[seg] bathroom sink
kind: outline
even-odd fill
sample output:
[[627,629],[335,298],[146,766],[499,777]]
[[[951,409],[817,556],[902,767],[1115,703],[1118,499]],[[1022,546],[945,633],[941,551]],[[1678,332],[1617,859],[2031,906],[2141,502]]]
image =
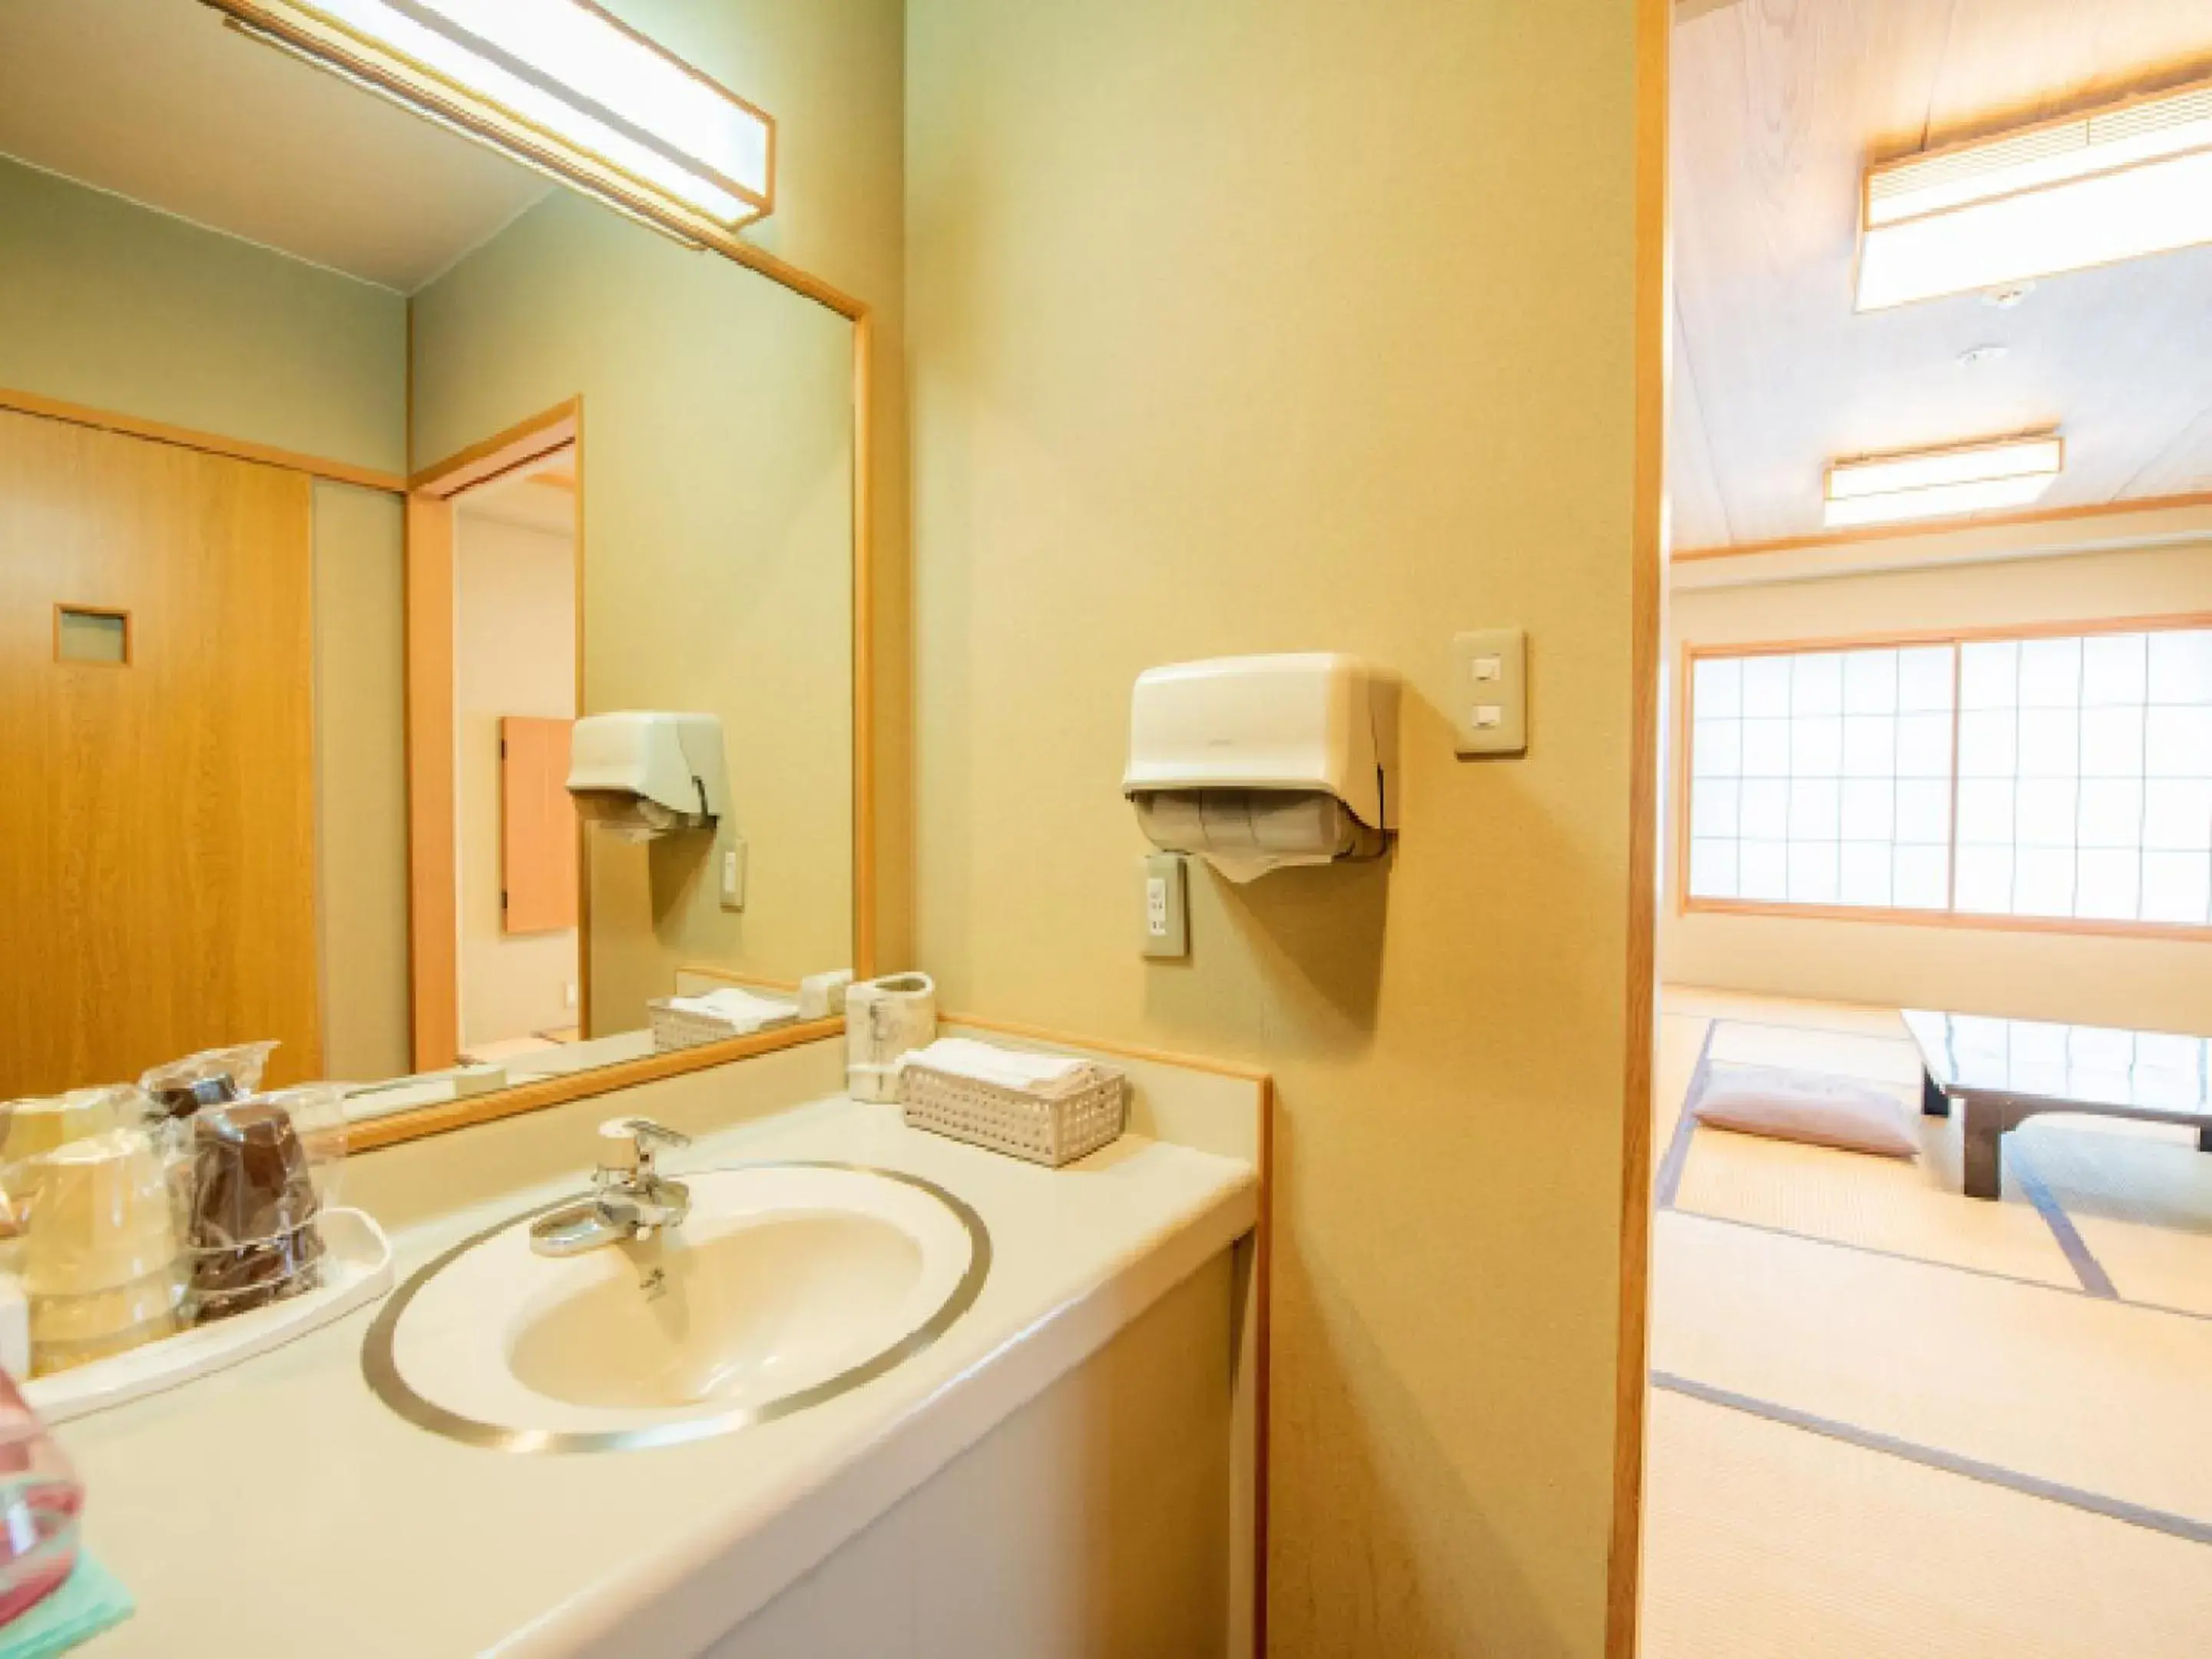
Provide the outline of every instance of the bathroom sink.
[[974,1302],[989,1267],[988,1236],[974,1212],[937,1186],[902,1174],[844,1165],[778,1164],[684,1174],[691,1209],[680,1227],[556,1260],[532,1251],[529,1223],[553,1206],[515,1216],[459,1245],[419,1271],[386,1304],[363,1345],[364,1373],[380,1397],[408,1420],[459,1440],[511,1450],[573,1451],[669,1443],[732,1431],[812,1406],[883,1374],[932,1342]]

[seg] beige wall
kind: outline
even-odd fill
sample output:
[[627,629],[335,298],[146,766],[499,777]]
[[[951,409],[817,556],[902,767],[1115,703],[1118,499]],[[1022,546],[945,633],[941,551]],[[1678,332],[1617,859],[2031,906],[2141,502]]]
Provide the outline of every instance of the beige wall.
[[[397,470],[404,465],[405,301],[398,295],[0,158],[0,386],[363,465]],[[407,1069],[404,794],[399,618],[403,551],[397,498],[319,482],[314,503],[319,915],[326,1070],[335,1078],[379,1078]]]
[[851,962],[851,327],[842,318],[732,262],[694,252],[579,197],[551,197],[415,298],[416,432],[418,463],[455,453],[572,395],[582,395],[583,713],[636,708],[710,711],[723,721],[735,830],[749,843],[747,896],[742,913],[720,908],[706,836],[676,836],[638,846],[596,832],[588,838],[590,1021],[594,1036],[642,1025],[647,999],[672,994],[677,967],[698,963],[787,981]]
[[[2212,946],[2201,940],[2142,939],[2002,929],[1680,913],[1671,857],[1662,923],[1662,969],[1668,981],[1794,996],[2197,1031],[2212,1028]],[[1672,595],[1668,660],[1679,682],[1684,645],[1826,639],[1929,629],[2040,623],[2180,613],[2212,614],[2212,539],[2167,547],[1924,568],[1802,581],[1678,591]],[[1680,791],[1685,757],[1678,736],[1670,761],[1670,790]],[[1930,538],[1921,546],[1938,554],[1958,538]]]
[[745,232],[745,239],[868,304],[873,337],[871,387],[875,694],[872,703],[878,961],[888,969],[910,963],[913,946],[913,835],[912,676],[903,227],[905,0],[614,0],[611,9],[769,111],[777,123],[778,206],[773,216]]
[[576,708],[574,537],[512,523],[468,509],[465,498],[455,518],[455,734],[461,1040],[464,1045],[521,1036],[575,1024],[579,1016],[568,994],[579,978],[576,930],[511,936],[504,932],[501,727],[503,715],[571,718]]
[[373,1080],[404,1073],[410,1066],[407,907],[402,507],[397,495],[319,481],[313,496],[317,836],[325,1067],[334,1079]]
[[368,467],[402,470],[405,414],[404,300],[398,295],[0,157],[0,386]]
[[[1382,10],[1303,0],[930,0],[910,13],[908,251],[915,452],[920,957],[953,1008],[1266,1064],[1279,1079],[1270,1601],[1278,1656],[1589,1656],[1602,1650],[1613,1472],[1629,952],[1635,338],[1634,8],[1627,0],[1421,0]],[[1131,680],[1146,665],[1229,653],[1320,647],[1356,651],[1405,675],[1402,841],[1389,863],[1281,872],[1239,889],[1193,869],[1191,961],[1150,965],[1138,956],[1142,840],[1119,791]],[[1476,765],[1455,759],[1445,712],[1452,633],[1488,624],[1529,630],[1533,715],[1528,757]]]

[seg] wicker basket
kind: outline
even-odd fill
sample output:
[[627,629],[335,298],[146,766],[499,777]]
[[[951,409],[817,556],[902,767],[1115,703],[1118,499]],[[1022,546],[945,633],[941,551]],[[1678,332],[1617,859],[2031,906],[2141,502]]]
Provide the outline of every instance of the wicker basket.
[[771,1029],[791,1023],[796,1017],[795,1008],[791,1015],[741,1027],[731,1021],[680,1010],[669,1006],[669,1000],[660,999],[648,1001],[649,1024],[656,1052],[665,1052],[690,1048]]
[[900,1094],[905,1123],[1054,1168],[1075,1160],[1116,1139],[1125,1130],[1127,1109],[1126,1079],[1121,1072],[1103,1066],[1088,1066],[1054,1094],[1025,1092],[908,1063],[901,1073]]

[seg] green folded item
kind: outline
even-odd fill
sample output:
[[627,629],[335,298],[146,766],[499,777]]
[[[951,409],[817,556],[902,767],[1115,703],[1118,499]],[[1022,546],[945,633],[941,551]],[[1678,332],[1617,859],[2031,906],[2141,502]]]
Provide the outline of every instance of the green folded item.
[[135,1601],[118,1580],[88,1553],[81,1552],[69,1579],[18,1618],[0,1629],[0,1659],[45,1659],[61,1654],[125,1620],[135,1611]]

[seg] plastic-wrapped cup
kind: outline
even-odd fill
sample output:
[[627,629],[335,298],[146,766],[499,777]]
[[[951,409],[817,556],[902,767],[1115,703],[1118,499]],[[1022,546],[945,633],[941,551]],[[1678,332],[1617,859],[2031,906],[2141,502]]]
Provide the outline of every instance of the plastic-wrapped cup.
[[203,1109],[194,1120],[193,1192],[191,1231],[193,1301],[198,1319],[218,1318],[262,1304],[317,1283],[323,1244],[315,1220],[320,1209],[307,1155],[288,1109],[275,1101],[256,1100]]
[[0,1158],[13,1165],[54,1151],[67,1143],[134,1124],[135,1112],[126,1116],[122,1108],[136,1100],[135,1091],[118,1086],[77,1089],[57,1097],[16,1100],[6,1107],[4,1143],[0,1143]]
[[168,1318],[173,1322],[183,1301],[186,1277],[181,1262],[146,1277],[112,1289],[76,1295],[33,1297],[29,1301],[29,1323],[34,1347],[51,1342],[80,1343],[104,1339]]
[[161,1160],[146,1134],[137,1129],[115,1129],[68,1143],[39,1158],[33,1167],[32,1210],[24,1261],[25,1285],[33,1296],[79,1296],[122,1286],[173,1269],[180,1255],[169,1190]]
[[174,1334],[184,1327],[181,1313],[173,1311],[159,1314],[138,1324],[101,1335],[74,1340],[33,1336],[33,1376],[46,1376],[118,1355]]

